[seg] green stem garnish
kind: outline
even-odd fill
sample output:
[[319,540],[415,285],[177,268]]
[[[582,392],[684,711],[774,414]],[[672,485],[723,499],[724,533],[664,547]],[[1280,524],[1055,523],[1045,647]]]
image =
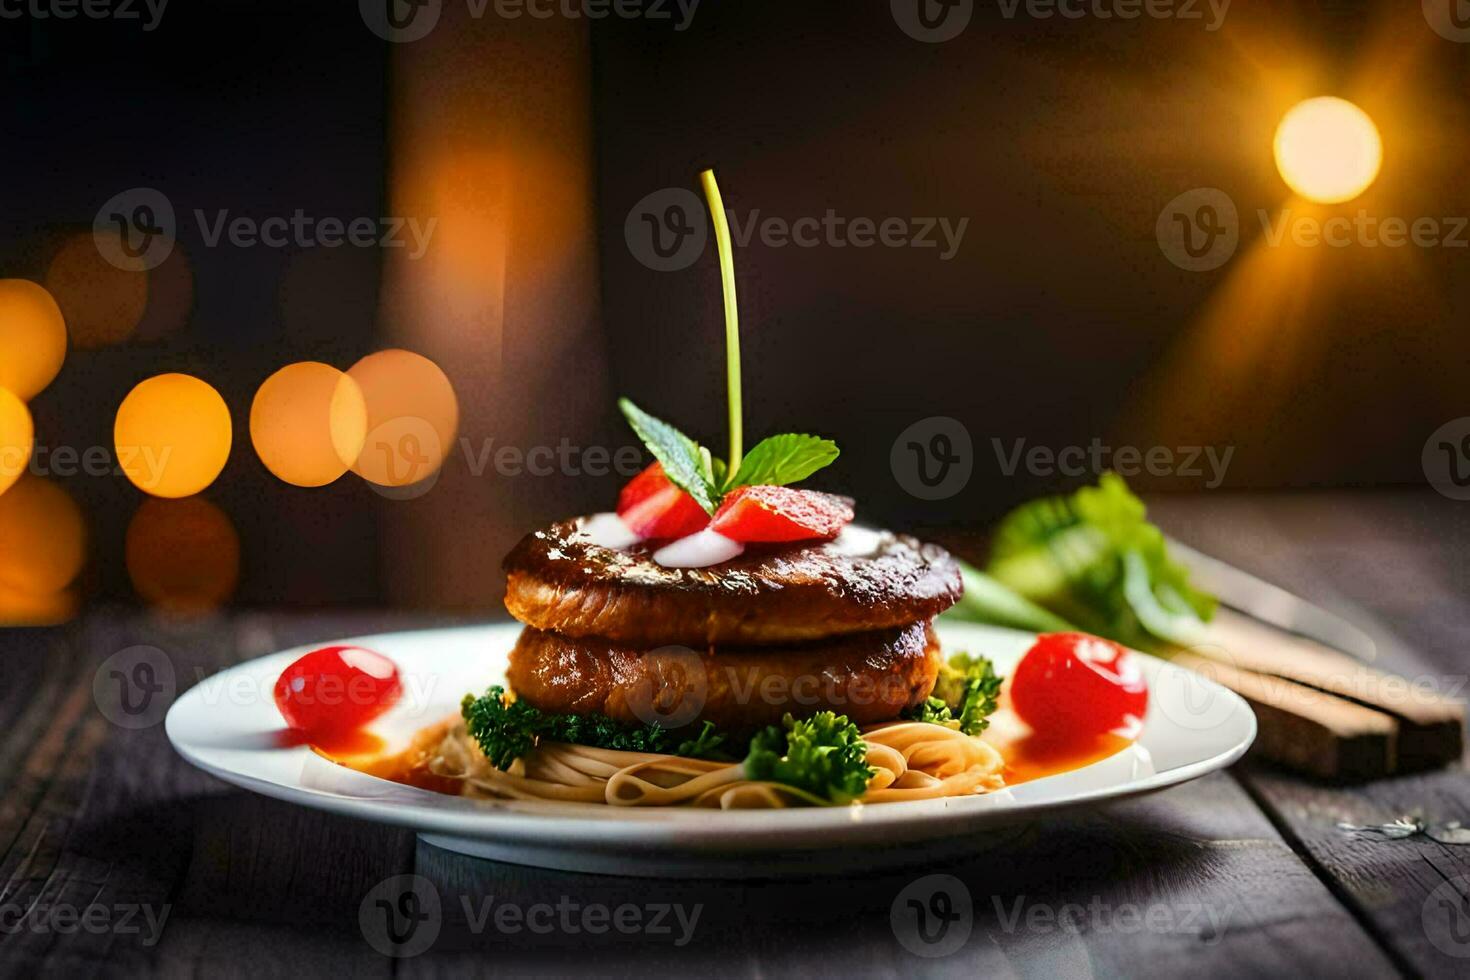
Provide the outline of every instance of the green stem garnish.
[[700,175],[714,225],[721,272],[726,328],[728,423],[729,437],[728,473],[734,474],[739,471],[743,456],[743,414],[741,380],[741,364],[738,307],[730,232],[719,188],[713,170],[705,170]]
[[814,435],[790,433],[768,437],[755,444],[747,455],[743,450],[743,414],[739,322],[731,240],[726,213],[713,171],[707,170],[700,174],[715,228],[722,278],[726,327],[727,386],[730,447],[728,460],[721,460],[672,425],[640,409],[625,397],[618,402],[631,427],[662,466],[667,479],[691,495],[707,513],[714,514],[728,492],[749,485],[792,485],[832,463],[840,455],[835,442]]

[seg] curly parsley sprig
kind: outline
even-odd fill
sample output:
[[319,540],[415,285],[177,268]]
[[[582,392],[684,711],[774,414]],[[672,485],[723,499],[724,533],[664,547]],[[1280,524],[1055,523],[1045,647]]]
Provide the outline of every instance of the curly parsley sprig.
[[904,716],[907,720],[934,723],[957,730],[972,736],[981,734],[989,726],[989,716],[997,709],[999,692],[1004,679],[997,675],[990,660],[960,652],[951,657],[948,663],[942,665],[931,697],[907,711]]

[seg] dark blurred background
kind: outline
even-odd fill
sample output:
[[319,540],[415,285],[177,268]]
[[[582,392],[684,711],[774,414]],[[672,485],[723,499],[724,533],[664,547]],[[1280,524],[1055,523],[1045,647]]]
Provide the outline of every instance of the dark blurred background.
[[[506,17],[462,0],[442,0],[428,36],[395,44],[370,30],[374,5],[255,2],[168,5],[157,21],[23,16],[2,18],[0,276],[46,284],[65,314],[72,345],[59,377],[30,403],[39,445],[110,448],[116,407],[140,380],[175,370],[207,380],[229,404],[234,428],[230,461],[199,502],[162,504],[146,528],[180,547],[127,547],[147,496],[121,476],[46,476],[77,504],[88,542],[75,594],[89,601],[156,600],[140,577],[213,604],[390,604],[498,610],[498,556],[537,522],[612,506],[622,476],[508,474],[476,454],[504,446],[632,446],[613,404],[624,393],[716,448],[724,445],[723,318],[713,244],[677,271],[651,269],[629,238],[641,202],[714,166],[737,221],[810,218],[967,222],[955,248],[861,247],[751,240],[735,249],[743,325],[746,432],[813,431],[837,439],[844,455],[817,483],[856,496],[862,519],[903,527],[982,526],[1025,497],[1077,487],[1092,476],[1004,463],[1018,445],[1231,450],[1225,472],[1140,472],[1129,481],[1150,493],[1424,484],[1424,440],[1463,409],[1470,280],[1458,275],[1470,231],[1439,247],[1270,245],[1258,213],[1430,217],[1470,215],[1464,172],[1470,47],[1435,32],[1418,3],[1303,0],[1190,5],[1199,18],[1036,17],[1008,4],[977,2],[967,29],[941,44],[910,37],[888,0],[795,4],[766,0],[664,7],[669,18]],[[368,354],[398,347],[429,357],[446,375],[459,402],[456,435],[431,486],[383,492],[351,473],[325,488],[295,488],[272,476],[252,447],[248,417],[257,388],[281,366],[311,359],[346,370]],[[1317,94],[1349,97],[1374,117],[1385,145],[1382,175],[1359,199],[1338,206],[1296,201],[1272,161],[1272,133],[1287,108]],[[195,209],[209,216],[411,217],[436,221],[428,249],[210,244]],[[99,260],[92,221],[108,198],[140,186],[162,191],[177,212],[177,246],[149,273],[125,273]],[[1239,247],[1219,268],[1192,272],[1171,262],[1155,231],[1162,210],[1195,187],[1223,190],[1239,211]],[[973,474],[960,492],[932,501],[910,494],[889,461],[899,433],[934,415],[955,418],[971,436]]]

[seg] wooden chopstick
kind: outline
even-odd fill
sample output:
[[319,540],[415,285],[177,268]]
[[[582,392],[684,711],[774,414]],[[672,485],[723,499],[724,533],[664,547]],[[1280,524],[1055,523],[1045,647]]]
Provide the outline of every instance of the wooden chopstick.
[[1208,641],[1174,654],[1172,660],[1208,675],[1245,697],[1256,711],[1260,725],[1256,754],[1289,767],[1326,779],[1367,779],[1443,765],[1460,759],[1464,746],[1465,704],[1443,692],[1430,679],[1411,680],[1370,666],[1346,654],[1222,608],[1210,625]]

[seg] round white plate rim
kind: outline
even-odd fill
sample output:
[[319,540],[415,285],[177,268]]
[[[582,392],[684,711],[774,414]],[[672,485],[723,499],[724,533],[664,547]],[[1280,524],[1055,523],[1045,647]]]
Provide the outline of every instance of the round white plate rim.
[[[219,761],[185,734],[183,720],[208,685],[225,685],[244,675],[274,675],[302,653],[329,644],[316,642],[248,661],[207,678],[175,700],[164,723],[167,736],[183,759],[226,782],[270,797],[341,815],[409,827],[427,834],[490,839],[506,844],[521,839],[537,847],[562,847],[591,852],[674,849],[681,852],[745,852],[838,847],[879,839],[888,842],[941,838],[984,827],[1019,822],[1062,809],[1116,801],[1165,789],[1226,767],[1242,756],[1256,736],[1256,718],[1244,699],[1196,674],[1188,675],[1230,706],[1230,716],[1246,722],[1245,732],[1223,751],[1124,783],[1048,799],[994,805],[987,796],[912,803],[773,811],[693,811],[681,808],[630,810],[585,805],[585,814],[561,817],[536,804],[454,806],[471,802],[383,782],[414,797],[414,803],[348,796],[255,776]],[[402,643],[459,635],[468,640],[478,633],[483,641],[502,631],[512,637],[520,624],[500,624],[375,634],[329,642],[390,651]],[[1027,633],[963,624],[939,624],[947,650],[966,645],[963,635]],[[1150,672],[1187,671],[1143,654]],[[277,751],[311,753],[302,747]]]

